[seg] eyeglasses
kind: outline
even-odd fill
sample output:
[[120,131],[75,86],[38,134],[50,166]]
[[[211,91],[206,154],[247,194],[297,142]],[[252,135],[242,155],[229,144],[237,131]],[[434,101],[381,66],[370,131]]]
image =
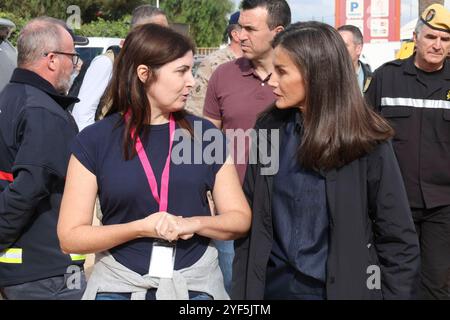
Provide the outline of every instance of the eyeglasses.
[[49,56],[47,55],[51,53],[58,54],[59,54],[71,56],[72,62],[74,66],[78,64],[80,57],[78,53],[70,53],[58,51],[50,51],[52,52],[48,52],[44,53],[44,56]]

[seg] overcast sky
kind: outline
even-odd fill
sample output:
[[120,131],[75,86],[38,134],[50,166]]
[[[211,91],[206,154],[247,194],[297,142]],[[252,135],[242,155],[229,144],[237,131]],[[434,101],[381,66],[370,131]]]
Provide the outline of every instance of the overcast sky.
[[[335,0],[287,0],[290,5],[292,13],[292,22],[310,20],[316,20],[328,23],[334,26],[334,10]],[[401,25],[403,25],[416,18],[417,18],[418,4],[418,0],[401,0]],[[445,0],[445,6],[450,9],[450,0]],[[236,9],[237,9],[241,0],[233,0],[236,4]]]

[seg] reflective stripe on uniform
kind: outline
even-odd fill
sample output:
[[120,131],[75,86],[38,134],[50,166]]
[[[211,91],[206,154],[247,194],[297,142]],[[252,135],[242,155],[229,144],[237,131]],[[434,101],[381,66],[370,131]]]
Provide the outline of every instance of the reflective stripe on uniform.
[[0,263],[20,264],[22,263],[22,249],[18,248],[10,248],[0,252]]
[[381,107],[390,106],[405,106],[417,108],[440,109],[450,109],[450,101],[438,100],[417,99],[409,98],[395,98],[383,97],[381,100]]
[[76,254],[70,254],[71,260],[74,261],[81,261],[86,260],[86,255]]

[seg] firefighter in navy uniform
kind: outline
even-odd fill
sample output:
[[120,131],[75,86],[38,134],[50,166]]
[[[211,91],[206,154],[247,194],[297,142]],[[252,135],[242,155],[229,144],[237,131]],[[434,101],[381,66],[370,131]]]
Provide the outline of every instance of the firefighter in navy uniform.
[[440,5],[433,4],[424,11],[417,24],[414,34],[416,53],[406,60],[396,60],[385,64],[377,70],[366,94],[367,101],[391,122],[396,132],[393,143],[405,184],[421,247],[421,273],[419,299],[450,299],[450,61],[446,60],[450,44],[450,12]]
[[0,94],[0,290],[3,298],[24,300],[37,299],[80,299],[84,291],[86,284],[83,268],[84,257],[79,255],[67,255],[62,253],[57,236],[56,228],[70,152],[70,143],[79,131],[71,115],[64,108],[78,99],[65,96],[69,86],[71,73],[78,59],[74,49],[74,39],[60,20],[43,17],[30,21],[21,31],[18,41],[18,67],[14,71],[10,82]]

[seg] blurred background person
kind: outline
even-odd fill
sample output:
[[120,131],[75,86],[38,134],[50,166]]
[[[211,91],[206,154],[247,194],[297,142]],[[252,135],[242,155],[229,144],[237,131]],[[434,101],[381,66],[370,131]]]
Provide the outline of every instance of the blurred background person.
[[17,65],[17,52],[13,45],[8,41],[8,39],[11,33],[15,28],[15,24],[9,20],[0,18],[0,93],[9,81],[13,72]]
[[225,48],[216,51],[204,58],[200,64],[195,74],[196,83],[192,92],[186,104],[186,111],[187,111],[202,118],[205,97],[209,79],[218,66],[222,64],[239,58],[243,55],[238,35],[240,27],[239,27],[238,22],[240,13],[239,11],[234,13],[230,16],[229,23],[226,32],[229,43]]
[[366,92],[372,78],[372,73],[369,65],[362,62],[360,58],[363,48],[364,43],[362,34],[359,28],[355,26],[351,25],[343,25],[337,29],[342,37],[350,55],[356,74],[360,90],[362,92]]

